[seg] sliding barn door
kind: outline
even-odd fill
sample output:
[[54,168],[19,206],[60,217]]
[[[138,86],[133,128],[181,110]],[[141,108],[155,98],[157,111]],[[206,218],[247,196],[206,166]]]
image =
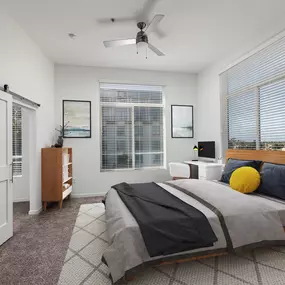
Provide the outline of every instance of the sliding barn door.
[[13,209],[12,186],[12,123],[12,100],[11,95],[4,92],[0,90],[0,245],[10,238],[13,234]]

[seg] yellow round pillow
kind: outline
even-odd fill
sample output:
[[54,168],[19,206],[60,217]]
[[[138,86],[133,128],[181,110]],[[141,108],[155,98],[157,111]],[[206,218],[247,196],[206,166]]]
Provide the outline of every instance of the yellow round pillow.
[[232,173],[230,180],[230,184],[231,188],[242,193],[250,193],[254,191],[259,187],[261,179],[258,171],[252,167],[245,166],[237,169]]

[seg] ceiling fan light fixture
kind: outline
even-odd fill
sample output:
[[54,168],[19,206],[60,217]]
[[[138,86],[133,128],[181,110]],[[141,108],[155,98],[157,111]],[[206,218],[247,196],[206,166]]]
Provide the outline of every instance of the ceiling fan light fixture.
[[146,42],[141,41],[143,42],[137,42],[137,54],[145,54],[146,56],[146,60],[147,58],[147,57],[148,43]]
[[148,43],[144,42],[138,42],[137,45],[138,51],[147,49],[148,45]]

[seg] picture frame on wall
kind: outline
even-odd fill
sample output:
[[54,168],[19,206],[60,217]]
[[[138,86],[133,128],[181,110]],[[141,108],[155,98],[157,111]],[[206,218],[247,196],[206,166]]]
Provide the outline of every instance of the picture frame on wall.
[[193,138],[194,136],[194,120],[193,109],[193,105],[171,105],[171,134],[172,138]]
[[91,101],[71,100],[63,100],[63,116],[62,114],[63,122],[63,138],[91,138]]

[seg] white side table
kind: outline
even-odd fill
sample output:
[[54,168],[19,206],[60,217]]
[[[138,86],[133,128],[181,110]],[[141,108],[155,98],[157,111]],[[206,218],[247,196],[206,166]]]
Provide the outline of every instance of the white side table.
[[189,165],[188,165],[184,163],[174,162],[170,162],[169,164],[169,168],[170,174],[173,179],[189,179],[190,175],[190,170]]
[[209,162],[199,161],[184,161],[184,163],[189,165],[190,167],[190,178],[196,179],[211,180],[220,180],[223,171],[224,165],[222,164]]

